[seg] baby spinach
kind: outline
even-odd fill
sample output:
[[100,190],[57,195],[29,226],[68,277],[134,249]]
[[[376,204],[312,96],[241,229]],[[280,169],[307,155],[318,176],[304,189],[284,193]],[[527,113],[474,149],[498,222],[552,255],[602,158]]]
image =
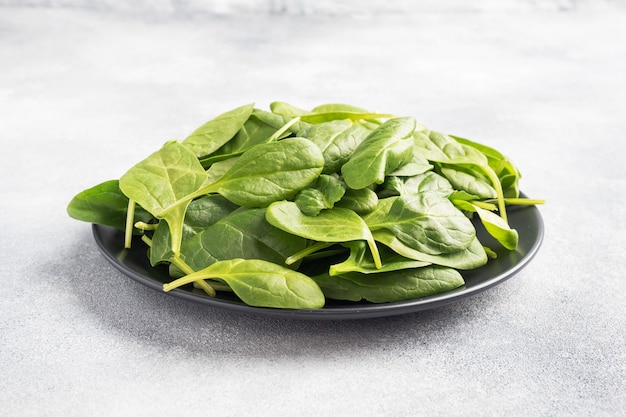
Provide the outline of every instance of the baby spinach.
[[211,120],[198,128],[185,139],[182,143],[187,147],[194,152],[197,157],[202,157],[210,154],[217,150],[235,136],[249,118],[253,110],[255,104],[248,104],[222,114]]
[[320,286],[326,297],[341,300],[357,301],[366,300],[373,303],[381,303],[402,301],[429,296],[452,290],[463,285],[464,281],[460,273],[454,269],[438,266],[427,266],[419,268],[411,268],[400,271],[384,272],[374,275],[362,274],[353,272],[331,277],[328,273],[311,277]]
[[208,193],[215,192],[224,196],[233,203],[246,207],[265,207],[274,201],[291,198],[299,191],[315,181],[321,173],[324,162],[322,154],[318,147],[306,139],[293,137],[278,141],[255,146],[240,156],[232,166],[216,181],[201,188],[193,197]]
[[182,242],[182,258],[193,270],[199,270],[217,261],[236,258],[259,259],[285,265],[285,260],[294,252],[305,249],[307,242],[304,238],[286,232],[271,225],[266,221],[265,214],[266,209],[260,208],[246,208],[242,207],[225,216],[195,235]]
[[[121,230],[125,230],[126,220],[128,210],[129,198],[119,189],[119,180],[109,180],[78,193],[70,202],[67,209],[69,216],[77,220],[86,222],[111,226]],[[141,208],[135,210],[135,219],[139,221],[148,222],[154,217]]]
[[516,166],[505,156],[494,148],[458,136],[450,135],[454,139],[460,143],[476,149],[482,153],[487,157],[488,164],[498,176],[502,185],[504,196],[511,198],[515,198],[519,197],[519,190],[518,186],[521,175]]
[[416,125],[415,119],[409,117],[389,119],[364,139],[354,151],[348,161],[342,166],[341,170],[344,180],[349,187],[355,189],[361,189],[374,184],[383,184],[386,175],[411,161],[414,152],[413,147],[412,135]]
[[385,182],[382,186],[381,194],[389,196],[398,195],[412,195],[427,192],[432,192],[443,197],[449,197],[455,190],[446,178],[431,171],[411,176],[398,176],[394,175],[387,177]]
[[[459,142],[452,137],[436,131],[419,131],[414,134],[415,143],[427,150],[424,155],[428,160],[439,163],[448,169],[439,171],[461,190],[471,194],[484,187],[481,187],[481,179],[486,178],[495,191],[495,198],[497,199],[499,212],[504,221],[507,221],[506,208],[502,184],[497,174],[489,164],[489,158],[476,147]],[[477,188],[469,187],[474,184]]]
[[433,255],[456,252],[463,250],[469,246],[476,236],[476,231],[470,220],[447,199],[433,193],[427,192],[413,195],[398,197],[391,197],[380,200],[376,209],[363,217],[366,223],[371,230],[385,229],[391,232],[408,247],[421,252]]
[[386,247],[379,248],[382,266],[378,269],[371,256],[368,256],[367,245],[362,241],[345,242],[343,245],[350,249],[348,258],[339,263],[330,265],[327,272],[332,276],[344,274],[348,272],[359,272],[364,274],[397,271],[410,268],[417,268],[429,265],[431,262],[419,261],[404,257]]
[[365,110],[355,106],[340,104],[330,104],[319,106],[310,111],[305,110],[284,102],[273,102],[270,106],[273,113],[291,117],[299,117],[302,121],[315,124],[338,120],[350,120],[354,121],[365,120],[375,120],[393,118],[394,116],[390,114],[382,114]]
[[346,188],[343,182],[333,176],[321,174],[313,185],[300,191],[295,198],[295,202],[298,207],[305,215],[314,216],[318,215],[321,210],[331,208],[344,196]]
[[318,146],[322,151],[324,157],[325,163],[323,172],[327,174],[337,172],[341,167],[350,157],[354,150],[371,130],[360,124],[355,124],[348,120],[337,120],[309,126],[309,128],[297,134],[310,140]]
[[343,196],[335,205],[338,207],[343,207],[352,210],[361,215],[368,213],[375,209],[378,203],[378,194],[369,188],[365,188],[357,190],[347,188]]
[[193,152],[177,141],[170,141],[159,150],[137,164],[121,177],[119,182],[122,192],[154,216],[167,222],[170,231],[173,254],[178,255],[182,238],[184,217],[188,205],[191,200],[186,198],[198,190],[206,182],[207,175]]
[[[245,122],[241,128],[230,141],[226,142],[224,145],[214,152],[215,155],[229,155],[241,153],[246,150],[258,144],[264,143],[269,140],[284,123],[282,118],[278,124],[269,124],[260,117],[260,112],[254,109],[250,116]],[[287,131],[286,135],[290,134]]]
[[398,117],[348,104],[328,103],[307,110],[282,102],[272,102],[268,112],[248,104],[220,114],[197,128],[184,141],[172,140],[129,169],[119,180],[107,181],[78,193],[67,206],[68,215],[76,219],[123,229],[128,244],[131,234],[141,234],[151,265],[168,264],[172,281],[162,288],[167,291],[192,284],[213,298],[219,290],[232,292],[248,305],[275,308],[321,308],[329,298],[377,303],[401,301],[435,294],[463,286],[462,271],[478,268],[496,254],[477,238],[476,227],[481,227],[506,249],[515,251],[520,236],[507,222],[506,206],[510,204],[540,204],[544,201],[519,197],[520,170],[500,152],[478,142],[429,130],[411,117]]
[[[196,235],[203,232],[222,218],[239,208],[240,207],[230,202],[220,195],[207,195],[189,203],[184,219],[181,246],[181,251],[186,254],[190,251],[184,245]],[[170,261],[174,255],[171,244],[171,238],[169,229],[167,223],[159,223],[154,232],[152,238],[152,242],[149,254],[150,261],[153,266],[162,263],[166,263]]]
[[380,258],[376,244],[370,230],[364,220],[357,214],[351,210],[337,207],[332,209],[322,211],[316,216],[308,216],[301,212],[296,203],[285,201],[272,203],[267,210],[266,217],[269,223],[276,227],[289,233],[319,242],[330,242],[334,243],[358,240],[366,241],[373,256],[375,265],[380,268],[381,264]]
[[380,229],[372,232],[375,240],[389,247],[399,254],[407,258],[462,270],[468,270],[477,268],[484,265],[488,261],[485,249],[478,238],[474,238],[467,248],[462,250],[453,252],[436,255],[422,252],[407,245],[390,231],[385,229]]
[[164,291],[168,292],[180,286],[201,280],[210,279],[217,279],[225,281],[239,298],[247,304],[253,306],[292,309],[319,309],[325,305],[325,296],[315,281],[303,274],[270,262],[259,260],[231,259],[216,262],[206,268],[164,285]]
[[454,204],[462,210],[477,213],[485,229],[507,249],[511,250],[515,250],[518,244],[519,238],[518,232],[510,227],[503,219],[495,214],[491,211],[482,208],[478,205],[474,203],[462,200],[454,200]]

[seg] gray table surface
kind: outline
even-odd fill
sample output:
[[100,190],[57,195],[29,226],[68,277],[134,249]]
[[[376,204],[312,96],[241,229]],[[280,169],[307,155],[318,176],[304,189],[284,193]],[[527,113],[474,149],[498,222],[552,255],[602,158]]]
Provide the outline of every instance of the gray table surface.
[[[0,416],[292,415],[391,416],[619,416],[626,410],[625,294],[626,208],[625,150],[626,116],[626,10],[619,1],[601,6],[554,9],[424,10],[407,13],[316,14],[180,15],[127,13],[76,8],[0,7],[0,356]],[[74,193],[120,174],[168,140],[181,137],[217,114],[251,101],[264,109],[276,99],[307,108],[326,102],[344,102],[416,118],[425,126],[488,143],[511,157],[523,172],[522,191],[547,201],[540,209],[547,229],[540,253],[520,274],[491,290],[446,307],[406,315],[364,320],[315,322],[266,318],[229,312],[176,299],[144,287],[114,270],[98,252],[89,225],[69,219],[64,209]]]

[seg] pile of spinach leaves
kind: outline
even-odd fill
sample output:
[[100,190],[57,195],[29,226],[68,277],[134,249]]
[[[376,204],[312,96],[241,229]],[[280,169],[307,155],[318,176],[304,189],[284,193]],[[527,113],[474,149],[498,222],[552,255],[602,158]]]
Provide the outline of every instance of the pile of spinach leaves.
[[119,180],[106,181],[74,196],[67,209],[70,216],[79,220],[123,229],[129,249],[133,235],[141,234],[151,265],[168,264],[172,281],[163,286],[165,292],[190,283],[213,297],[217,291],[230,291],[250,306],[296,309],[322,309],[327,298],[378,303],[412,299],[448,291],[465,284],[460,271],[481,267],[494,252],[479,242],[471,217],[477,215],[485,229],[506,249],[515,250],[519,234],[508,225],[506,211],[508,204],[536,204],[542,201],[519,198],[519,171],[501,152],[476,142],[430,130],[417,124],[414,118],[375,113],[352,105],[326,104],[307,111],[283,102],[274,102],[266,112],[248,104],[219,115],[198,128],[183,140],[172,140],[128,170]]

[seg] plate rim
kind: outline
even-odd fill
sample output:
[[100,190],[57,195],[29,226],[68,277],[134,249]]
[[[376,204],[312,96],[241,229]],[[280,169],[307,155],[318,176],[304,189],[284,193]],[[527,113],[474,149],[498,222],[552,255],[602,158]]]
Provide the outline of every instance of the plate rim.
[[[163,294],[212,307],[243,313],[281,318],[324,320],[362,319],[398,315],[438,308],[478,294],[504,282],[525,268],[537,253],[543,241],[544,233],[544,224],[539,209],[535,206],[523,206],[518,209],[528,211],[537,224],[536,237],[531,246],[514,265],[502,272],[469,287],[465,285],[453,290],[442,293],[416,299],[387,303],[357,303],[335,307],[326,307],[319,309],[305,309],[295,310],[250,306],[239,302],[210,297],[195,293],[179,288],[166,293],[162,289],[162,283],[133,270],[107,249],[102,232],[113,227],[96,224],[92,224],[92,233],[97,246],[103,257],[120,272],[137,282]],[[479,271],[480,267],[472,272]]]

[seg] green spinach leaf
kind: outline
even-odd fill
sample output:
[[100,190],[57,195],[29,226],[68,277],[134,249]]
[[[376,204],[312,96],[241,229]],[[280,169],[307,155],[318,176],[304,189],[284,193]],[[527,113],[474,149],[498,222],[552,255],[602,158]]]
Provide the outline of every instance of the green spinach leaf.
[[185,139],[182,143],[191,150],[199,158],[210,154],[217,150],[234,137],[243,126],[250,116],[255,104],[248,104],[222,114],[204,124],[198,128]]
[[351,210],[337,207],[320,212],[316,217],[308,216],[301,212],[296,203],[285,201],[272,203],[267,210],[266,217],[269,223],[282,230],[298,236],[320,242],[333,243],[360,240],[366,241],[372,254],[375,264],[378,268],[382,266],[377,246],[369,229],[361,217]]
[[[219,195],[208,195],[190,202],[184,218],[181,248],[183,254],[188,252],[188,246],[186,249],[186,241],[192,239],[196,234],[201,233],[221,219],[237,209],[238,207]],[[149,253],[150,262],[154,266],[161,263],[171,262],[173,257],[175,256],[171,246],[171,237],[167,223],[160,222],[152,237],[152,242]]]
[[429,296],[449,291],[464,285],[464,281],[459,272],[453,269],[439,266],[428,266],[420,268],[406,269],[402,271],[385,272],[373,275],[355,273],[351,273],[335,276],[324,274],[312,277],[322,289],[327,298],[342,300],[357,301],[366,300],[373,303],[397,302]]
[[[306,239],[286,232],[270,225],[265,218],[265,209],[261,208],[248,209],[242,207],[223,217],[194,236],[182,243],[182,259],[194,270],[200,270],[217,261],[236,258],[259,259],[280,264],[285,264],[285,260],[295,251],[303,250],[307,243]],[[298,267],[297,263],[293,267]]]
[[[114,227],[121,230],[125,230],[129,199],[120,190],[118,180],[109,180],[78,193],[69,203],[67,209],[68,215],[77,220]],[[140,207],[135,210],[135,220],[147,223],[151,221],[154,217]],[[134,233],[138,234],[140,231],[134,229]]]
[[468,270],[477,268],[487,263],[488,259],[484,248],[478,238],[474,238],[468,247],[459,251],[434,255],[425,253],[408,246],[391,232],[384,229],[372,231],[375,240],[389,247],[399,254],[407,258],[462,270]]
[[371,188],[365,188],[357,190],[347,188],[345,193],[341,200],[336,203],[335,206],[349,209],[360,215],[368,213],[374,210],[378,203],[378,195]]
[[313,185],[300,191],[295,198],[295,202],[299,209],[305,214],[311,216],[317,216],[321,210],[333,208],[331,207],[342,198],[345,193],[345,184],[334,176],[322,174],[318,178]]
[[497,192],[488,179],[479,172],[477,172],[469,167],[461,165],[454,165],[442,164],[440,170],[442,174],[453,186],[457,190],[461,190],[467,193],[478,196],[481,199],[488,199],[497,198]]
[[197,194],[216,192],[222,195],[234,203],[246,207],[264,207],[275,201],[291,198],[314,181],[321,173],[324,163],[323,157],[318,147],[307,139],[299,138],[288,138],[276,142],[272,142],[255,146],[242,154],[232,166],[216,181],[202,188]]
[[[506,206],[502,184],[499,177],[489,164],[489,160],[487,156],[475,147],[464,144],[447,135],[433,131],[420,130],[414,133],[414,140],[417,147],[422,150],[425,157],[431,161],[446,164],[448,177],[450,181],[458,186],[469,184],[479,187],[480,179],[486,177],[493,188],[498,202],[499,215],[507,222]],[[472,194],[480,189],[472,187],[472,189],[460,189]],[[463,174],[467,174],[475,178],[469,178]]]
[[373,184],[382,184],[387,174],[401,167],[412,160],[413,154],[413,146],[412,135],[416,125],[415,119],[408,117],[391,119],[384,123],[365,138],[355,150],[349,160],[342,166],[341,171],[344,180],[349,187],[355,189],[365,188]]
[[325,297],[318,285],[310,278],[303,274],[270,262],[259,260],[231,259],[217,262],[204,269],[176,280],[168,284],[164,284],[164,291],[170,291],[180,286],[206,279],[218,279],[227,283],[238,297],[245,303],[251,306],[262,307],[292,309],[318,309],[323,307],[325,303]]
[[402,176],[391,176],[386,179],[379,194],[387,197],[397,195],[413,195],[428,192],[432,192],[443,197],[448,197],[454,192],[454,188],[446,178],[434,172],[430,171],[420,174],[406,177]]
[[383,229],[391,231],[399,240],[412,249],[432,255],[437,255],[459,251],[468,247],[474,239],[476,235],[475,229],[470,220],[447,199],[431,192],[399,197],[391,197],[380,200],[377,209],[364,216],[364,220],[372,231]]
[[430,262],[420,261],[415,260],[404,257],[383,246],[379,251],[381,258],[382,268],[377,268],[367,248],[367,245],[362,241],[345,242],[343,245],[349,248],[349,257],[340,263],[330,265],[327,272],[332,276],[344,274],[351,272],[359,272],[365,274],[397,271],[405,269],[422,267],[430,265]]
[[134,166],[120,178],[119,184],[120,188],[125,195],[136,202],[155,217],[166,221],[170,230],[172,251],[175,255],[179,254],[183,230],[183,223],[187,207],[191,199],[184,200],[191,194],[200,189],[206,180],[207,175],[192,151],[176,141],[170,141],[159,150]]
[[462,210],[477,213],[483,225],[489,234],[493,237],[508,250],[516,250],[519,240],[518,232],[510,227],[501,217],[488,210],[486,210],[475,204],[461,200],[456,200],[452,202]]
[[336,120],[314,125],[303,131],[299,132],[300,135],[310,140],[320,148],[324,157],[325,163],[323,172],[329,174],[338,172],[343,164],[348,161],[353,152],[357,147],[372,130],[360,124],[355,124],[348,120]]

